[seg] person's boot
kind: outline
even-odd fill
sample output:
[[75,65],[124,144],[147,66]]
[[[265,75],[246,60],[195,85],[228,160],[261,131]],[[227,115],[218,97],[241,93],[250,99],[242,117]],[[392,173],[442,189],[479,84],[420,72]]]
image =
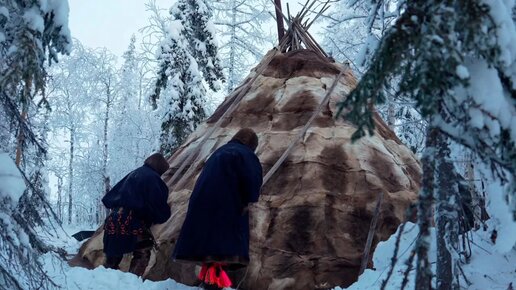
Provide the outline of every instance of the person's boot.
[[104,263],[104,267],[106,268],[118,270],[119,269],[119,265],[122,260],[123,257],[121,256],[107,256],[106,258],[106,262]]
[[143,276],[144,273],[147,266],[149,262],[151,253],[151,249],[149,248],[145,248],[143,249],[137,249],[133,252],[133,256],[130,264],[129,271],[130,272],[138,276]]

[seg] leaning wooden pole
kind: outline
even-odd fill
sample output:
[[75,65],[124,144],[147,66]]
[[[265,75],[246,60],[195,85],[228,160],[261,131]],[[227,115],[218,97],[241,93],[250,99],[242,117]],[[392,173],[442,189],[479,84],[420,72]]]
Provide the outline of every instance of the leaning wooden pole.
[[305,125],[299,132],[291,142],[287,148],[276,162],[272,167],[267,173],[263,179],[262,187],[269,181],[272,176],[278,169],[282,164],[294,148],[298,143],[305,135],[312,123],[322,110],[328,103],[331,96],[333,92],[340,80],[340,79],[345,72],[341,70],[339,74],[335,79],[332,85],[319,105]]
[[278,38],[278,43],[280,43],[284,35],[284,26],[281,4],[281,0],[274,0],[275,5],[276,17],[277,26]]
[[381,191],[378,197],[376,206],[375,210],[370,226],[367,239],[362,258],[361,266],[359,272],[359,276],[363,273],[366,268],[369,261],[370,252],[375,232],[376,232],[376,227],[377,223],[380,213],[381,209],[381,205],[383,201],[383,195],[385,194]]

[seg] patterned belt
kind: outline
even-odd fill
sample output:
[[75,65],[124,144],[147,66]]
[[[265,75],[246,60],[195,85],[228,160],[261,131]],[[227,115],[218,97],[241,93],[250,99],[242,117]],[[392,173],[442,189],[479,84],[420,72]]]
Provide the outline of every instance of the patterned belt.
[[[131,236],[129,235],[137,236],[143,234],[144,230],[143,228],[144,226],[143,221],[139,221],[134,219],[133,214],[133,210],[128,210],[120,207],[118,208],[112,209],[112,211],[108,217],[105,224],[105,231],[107,235],[114,235]],[[116,212],[117,216],[115,219],[112,214]],[[127,214],[124,219],[124,213],[127,212]],[[138,225],[134,223],[140,224]]]

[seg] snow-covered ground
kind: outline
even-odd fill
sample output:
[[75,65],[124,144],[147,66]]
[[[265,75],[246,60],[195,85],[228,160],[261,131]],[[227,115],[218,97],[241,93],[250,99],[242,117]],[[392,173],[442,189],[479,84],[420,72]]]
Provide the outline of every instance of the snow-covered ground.
[[[476,180],[486,180],[487,211],[491,218],[486,221],[487,231],[480,230],[467,232],[471,243],[470,259],[461,265],[464,274],[460,276],[460,283],[461,289],[478,290],[511,290],[516,288],[516,223],[513,218],[511,208],[505,200],[508,184],[502,185],[492,175],[489,170],[481,164],[477,164]],[[352,290],[381,289],[382,283],[388,275],[397,237],[399,233],[399,227],[397,232],[386,241],[379,243],[375,250],[373,257],[374,269],[366,269],[357,282],[345,289]],[[400,289],[407,266],[406,262],[410,255],[419,231],[418,225],[407,223],[400,241],[396,265],[387,285],[386,290],[396,290]],[[429,254],[433,274],[435,273],[436,261],[435,229],[431,230],[431,250]],[[411,270],[408,275],[409,281],[405,289],[414,289],[416,256],[413,262]],[[491,240],[491,235],[494,229],[497,233],[495,244]],[[479,183],[476,188],[484,188]],[[335,290],[342,290],[338,286]]]
[[[471,258],[465,263],[461,265],[464,274],[460,276],[462,289],[494,289],[507,290],[516,288],[516,224],[512,218],[508,205],[503,199],[503,188],[491,181],[487,187],[489,195],[487,208],[492,217],[487,221],[488,231],[479,230],[468,233],[471,243]],[[40,257],[44,269],[47,274],[60,289],[95,290],[113,289],[134,290],[144,289],[155,290],[186,290],[199,288],[186,286],[171,280],[155,282],[143,280],[133,274],[99,267],[93,270],[77,267],[71,267],[54,253],[48,253]],[[373,260],[375,269],[368,269],[360,276],[358,281],[346,289],[353,290],[380,289],[383,281],[387,276],[389,271],[397,237],[400,229],[386,241],[378,245],[373,256]],[[4,211],[11,212],[24,189],[22,178],[12,162],[5,155],[0,154],[0,171],[0,197],[3,201]],[[407,223],[400,240],[397,262],[386,289],[399,289],[407,267],[406,261],[412,251],[418,232],[417,224]],[[77,253],[81,244],[70,236],[81,229],[94,229],[87,226],[58,228],[53,231],[43,230],[39,231],[46,243],[65,250],[69,253]],[[28,238],[17,228],[16,224],[11,224],[8,215],[4,214],[0,218],[4,226],[11,231],[7,233],[10,240],[24,247],[29,247]],[[415,271],[411,270],[408,275],[409,281],[406,289],[414,289]],[[436,251],[433,243],[430,254],[430,259],[435,271]],[[498,234],[495,243],[491,240],[492,229],[497,229]],[[9,261],[0,259],[0,266],[9,267]],[[21,277],[20,281],[26,281],[25,273],[19,273]],[[432,231],[431,241],[435,241],[435,231]],[[10,267],[15,271],[23,271],[23,268],[17,269]],[[337,286],[334,290],[343,290]]]
[[[101,267],[91,270],[79,267],[71,267],[54,253],[47,253],[41,257],[44,267],[48,274],[57,285],[63,289],[78,290],[144,290],[185,290],[198,289],[200,288],[186,286],[170,279],[165,281],[154,282],[149,280],[144,281],[139,277],[133,274]],[[48,237],[48,242],[55,246],[63,248],[69,253],[77,253],[81,243],[71,237],[72,234],[83,229],[91,229],[87,226],[83,227],[64,227],[64,232],[58,229],[58,233],[53,237]]]
[[[78,267],[70,267],[54,254],[46,254],[41,258],[44,262],[45,269],[57,284],[64,289],[98,290],[111,289],[136,290],[176,290],[200,289],[199,288],[186,286],[170,279],[158,282],[146,281],[132,274],[100,267],[93,270],[89,270]],[[479,290],[496,289],[504,290],[509,289],[509,285],[516,286],[516,249],[514,248],[505,253],[497,253],[490,239],[490,231],[479,230],[472,233],[472,254],[470,262],[462,266],[468,282],[461,278],[461,286],[465,289]],[[399,233],[399,229],[389,240],[380,243],[376,249],[373,259],[375,270],[367,269],[360,277],[359,281],[345,289],[352,290],[379,289],[389,270],[397,236]],[[398,261],[386,289],[399,290],[406,267],[405,262],[409,256],[418,234],[418,228],[416,224],[408,223],[401,238],[398,255]],[[65,235],[56,239],[53,243],[58,246],[64,247],[68,252],[77,252],[80,243]],[[415,272],[413,269],[409,275],[409,282],[406,289],[414,289]],[[436,252],[434,246],[430,253],[431,261],[435,269]],[[76,227],[64,229],[70,234],[76,231]],[[338,287],[333,290],[343,290]],[[432,231],[433,238],[436,232]]]
[[70,267],[54,256],[50,254],[43,255],[45,267],[53,281],[59,285],[62,289],[93,290],[113,290],[117,289],[126,290],[138,290],[142,289],[149,290],[176,290],[199,289],[195,287],[189,287],[178,283],[172,280],[161,281],[157,282],[148,281],[144,281],[140,278],[130,273],[125,273],[117,270],[107,269],[103,267],[99,267],[93,270],[88,270],[84,268],[76,267]]
[[[471,252],[472,250],[471,260],[467,263],[462,265],[468,283],[461,276],[461,283],[462,289],[494,290],[497,289],[503,290],[510,289],[509,284],[516,288],[516,249],[513,248],[504,253],[496,252],[490,239],[491,231],[486,231],[478,230],[471,233],[472,245]],[[383,281],[387,277],[391,264],[391,259],[394,251],[396,239],[400,229],[386,241],[382,242],[378,245],[374,254],[373,259],[375,270],[370,269],[366,269],[357,282],[345,289],[351,290],[380,289]],[[401,238],[398,255],[398,261],[395,267],[386,289],[391,290],[399,290],[407,267],[406,262],[414,245],[419,230],[417,225],[408,222]],[[412,270],[409,275],[409,281],[405,289],[414,289],[415,275],[415,271]],[[435,274],[435,263],[436,259],[435,244],[432,244],[432,248],[430,254],[430,261],[433,267],[433,271]],[[435,230],[432,229],[432,241],[435,241]],[[416,264],[414,258],[413,269]],[[335,290],[342,290],[338,286]]]

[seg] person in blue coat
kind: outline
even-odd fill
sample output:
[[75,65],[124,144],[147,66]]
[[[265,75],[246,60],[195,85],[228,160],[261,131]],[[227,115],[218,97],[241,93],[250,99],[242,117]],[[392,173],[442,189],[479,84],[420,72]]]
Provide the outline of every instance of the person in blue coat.
[[229,142],[218,149],[207,160],[191,194],[187,213],[173,252],[173,259],[204,263],[199,277],[206,287],[214,287],[206,289],[219,289],[231,285],[228,277],[221,277],[226,275],[224,269],[243,267],[249,263],[249,225],[248,204],[258,202],[262,180],[262,168],[259,160],[254,152],[258,144],[258,137],[252,129],[245,128],[238,131]]
[[170,208],[167,202],[168,196],[168,188],[161,178],[162,174],[168,170],[169,164],[161,153],[154,153],[144,161],[144,165],[129,173],[120,181],[103,197],[102,202],[111,211],[104,222],[104,252],[106,256],[106,261],[104,265],[107,268],[118,269],[120,263],[124,254],[133,252],[133,256],[129,271],[137,275],[141,276],[146,268],[154,241],[150,229],[150,225],[163,223],[168,220],[171,214]]

